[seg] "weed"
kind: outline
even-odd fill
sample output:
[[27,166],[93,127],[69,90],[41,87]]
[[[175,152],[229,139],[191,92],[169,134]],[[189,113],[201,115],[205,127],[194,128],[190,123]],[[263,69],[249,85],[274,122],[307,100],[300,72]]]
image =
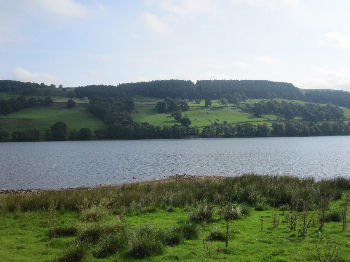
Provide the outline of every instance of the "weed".
[[57,262],[76,262],[80,261],[86,256],[87,252],[87,246],[84,244],[80,242],[76,242],[68,248],[62,256],[57,259]]
[[[72,236],[76,235],[77,231],[77,228],[73,226],[61,226],[59,227],[55,227],[54,229],[50,229],[49,234],[48,232],[49,237],[52,236],[59,237],[63,237]],[[50,231],[53,230],[53,232]]]
[[90,224],[92,223],[86,224],[85,223],[80,226],[78,233],[77,240],[80,242],[84,242],[88,243],[95,244],[101,239],[107,235],[111,234],[117,231],[117,227],[114,225],[94,224]]
[[223,231],[218,229],[214,229],[216,230],[211,231],[209,235],[206,239],[209,241],[226,241],[226,233]]
[[180,227],[174,227],[172,228],[170,228],[164,231],[163,232],[162,237],[164,244],[168,245],[169,246],[173,246],[178,245],[183,242],[184,237]]
[[199,235],[199,233],[200,229],[198,225],[194,223],[186,221],[187,222],[182,223],[179,227],[185,239],[189,240],[198,239]]
[[128,240],[127,231],[126,233],[125,227],[120,228],[117,232],[110,234],[109,234],[102,238],[101,239],[96,246],[92,253],[93,253],[94,257],[99,258],[103,258],[108,256],[114,254],[123,249],[127,246]]
[[81,217],[81,221],[84,222],[96,222],[100,221],[106,217],[108,213],[108,211],[105,207],[93,205],[89,208],[85,209],[82,210]]
[[142,225],[137,228],[132,237],[130,242],[130,246],[129,255],[136,258],[143,258],[162,254],[163,250],[163,245],[161,241],[159,231],[150,225],[146,224],[147,225]]
[[190,219],[192,222],[201,223],[207,223],[212,221],[213,219],[214,210],[212,205],[207,203],[208,202],[201,202],[197,207],[192,213],[190,217]]
[[339,211],[333,210],[327,213],[326,214],[324,218],[324,221],[327,222],[338,222],[342,221],[342,213]]

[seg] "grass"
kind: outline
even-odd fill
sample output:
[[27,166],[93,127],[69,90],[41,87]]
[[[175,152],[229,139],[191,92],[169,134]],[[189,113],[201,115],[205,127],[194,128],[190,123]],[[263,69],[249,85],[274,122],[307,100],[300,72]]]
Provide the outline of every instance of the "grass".
[[6,115],[0,115],[0,127],[4,130],[11,132],[25,129],[36,128],[40,130],[42,136],[44,135],[45,131],[56,122],[62,121],[65,122],[70,130],[78,130],[83,127],[87,127],[94,131],[94,130],[102,128],[104,126],[103,122],[88,112],[86,104],[78,104],[73,109],[67,109],[65,103],[55,103],[48,107],[39,107],[24,109],[20,111]]
[[[267,124],[271,126],[273,121],[279,120],[276,115],[264,115],[258,118],[249,113],[243,112],[240,108],[233,104],[222,105],[219,100],[212,100],[212,105],[208,108],[204,107],[204,100],[197,104],[193,102],[188,103],[190,110],[182,113],[184,117],[188,117],[192,122],[191,126],[202,127],[213,124],[214,122],[221,123],[225,121],[229,123],[237,123],[250,122],[254,124]],[[170,126],[176,124],[176,122],[170,114],[158,114],[154,108],[157,102],[157,99],[139,97],[135,99],[135,110],[132,114],[132,119],[137,122],[147,122],[156,126]],[[269,100],[263,99],[249,99],[241,103],[244,104],[250,104]],[[283,102],[281,101],[305,104],[308,102],[298,100],[274,99],[278,102]],[[340,107],[343,109],[345,118],[350,120],[350,109],[348,108]]]
[[[213,100],[211,107],[207,108],[204,107],[204,99],[198,104],[189,101],[190,110],[182,113],[184,117],[188,117],[192,122],[191,126],[201,127],[209,125],[215,122],[222,123],[225,121],[229,123],[250,122],[266,123],[271,120],[276,120],[278,116],[270,115],[265,115],[261,118],[257,118],[250,114],[244,112],[232,104],[229,104],[224,106],[220,104],[219,100]],[[156,126],[169,126],[176,123],[171,114],[160,114],[155,111],[156,99],[149,99],[137,98],[135,101],[135,109],[132,115],[132,119],[137,122],[147,122]]]
[[[54,123],[60,121],[64,121],[70,130],[78,130],[82,128],[87,127],[94,131],[104,127],[103,122],[88,112],[87,107],[88,100],[85,99],[73,98],[77,104],[75,108],[71,109],[66,108],[67,97],[53,97],[54,103],[51,107],[39,107],[26,109],[4,116],[0,114],[0,128],[10,132],[26,129],[35,128],[40,130],[43,138],[44,132]],[[213,124],[214,122],[221,123],[225,122],[232,123],[237,123],[250,122],[254,124],[265,124],[270,125],[279,118],[275,115],[264,115],[258,118],[249,113],[244,112],[234,104],[221,105],[219,100],[212,100],[212,105],[208,108],[204,108],[204,99],[198,104],[189,101],[190,110],[183,113],[183,117],[188,117],[192,122],[191,126],[195,126],[201,128]],[[171,126],[177,123],[170,114],[160,114],[155,111],[155,106],[158,100],[153,98],[135,97],[135,109],[131,115],[133,120],[140,123],[147,122],[155,126]],[[262,101],[263,99],[248,99],[241,104],[249,104]],[[342,108],[346,119],[350,119],[350,108]],[[306,102],[296,100],[276,99],[279,103],[282,101],[300,103],[305,104]],[[0,93],[0,97],[9,98],[8,93]]]
[[[51,261],[58,259],[66,262],[68,257],[80,259],[83,255],[83,261],[140,261],[139,257],[146,257],[145,261],[315,261],[316,250],[315,239],[319,234],[319,204],[326,199],[330,200],[326,213],[326,222],[321,234],[323,239],[318,246],[324,251],[328,240],[334,240],[339,248],[340,261],[349,261],[350,254],[349,229],[343,231],[339,215],[343,209],[342,205],[347,198],[350,190],[350,179],[337,179],[326,181],[315,181],[311,179],[247,175],[242,177],[230,178],[171,179],[154,182],[148,182],[109,187],[100,187],[88,190],[82,189],[20,194],[10,194],[0,195],[0,258],[6,261]],[[205,219],[205,223],[190,222],[190,216],[199,211],[211,219]],[[299,237],[304,215],[311,220],[305,238]],[[91,213],[103,212],[97,219],[82,219],[87,210]],[[234,210],[242,215],[226,219],[221,215]],[[292,214],[296,214],[297,222],[295,230],[290,230],[290,221]],[[306,202],[309,208],[306,213],[300,208],[292,209]],[[62,233],[50,238],[48,232],[50,228]],[[266,208],[255,210],[261,203],[265,203]],[[228,231],[228,248],[224,247]],[[56,212],[49,212],[51,206],[56,207]],[[211,205],[209,214],[205,205]],[[108,211],[97,208],[103,205]]]

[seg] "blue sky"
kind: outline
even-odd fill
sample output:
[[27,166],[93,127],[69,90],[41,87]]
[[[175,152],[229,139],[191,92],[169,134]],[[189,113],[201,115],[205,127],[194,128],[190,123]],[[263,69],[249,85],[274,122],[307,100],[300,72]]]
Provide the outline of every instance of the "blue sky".
[[264,79],[291,82],[301,88],[326,88],[350,90],[350,17],[348,13],[350,9],[350,1],[346,0],[138,0],[83,0],[0,0],[0,79],[12,79],[26,81],[51,83],[72,86],[91,84],[112,84],[159,79],[189,79],[194,81],[200,79]]

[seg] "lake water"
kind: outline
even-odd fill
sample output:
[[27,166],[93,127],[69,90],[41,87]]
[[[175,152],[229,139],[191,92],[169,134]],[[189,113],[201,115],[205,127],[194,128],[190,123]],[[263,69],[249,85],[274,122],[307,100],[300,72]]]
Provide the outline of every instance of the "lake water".
[[39,188],[43,189],[88,186],[157,179],[176,174],[234,176],[248,173],[308,176],[313,176],[319,179],[340,176],[350,177],[350,136],[348,137],[318,137],[296,138],[242,138],[210,139],[156,140],[121,141],[56,142],[10,143],[0,143],[0,188],[13,189],[28,189]]

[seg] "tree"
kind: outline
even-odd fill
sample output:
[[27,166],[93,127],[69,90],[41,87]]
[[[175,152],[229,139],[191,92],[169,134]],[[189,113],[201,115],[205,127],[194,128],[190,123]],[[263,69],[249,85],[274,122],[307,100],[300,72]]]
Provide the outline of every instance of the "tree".
[[227,98],[221,98],[220,101],[221,104],[225,106],[225,105],[229,104],[227,103],[229,102]]
[[205,107],[210,107],[211,103],[211,100],[209,99],[205,99]]
[[182,117],[182,112],[178,110],[178,111],[173,112],[172,115],[176,121],[180,121]]
[[158,113],[166,113],[167,111],[167,103],[163,101],[161,101],[157,103],[155,108]]
[[72,108],[76,106],[76,102],[72,99],[70,98],[67,102],[67,106],[68,108]]
[[56,122],[55,124],[50,127],[51,131],[52,139],[57,141],[61,141],[66,140],[67,134],[67,125],[63,122]]
[[76,136],[77,139],[82,140],[90,140],[92,137],[92,131],[88,128],[81,128],[78,132]]
[[180,101],[178,104],[179,109],[184,112],[184,111],[188,111],[189,109],[189,107],[186,101]]
[[189,118],[187,117],[183,117],[185,118],[181,118],[180,121],[181,125],[184,126],[190,126],[191,124],[191,122]]
[[5,140],[9,135],[10,134],[6,131],[0,129],[0,141],[3,140]]

